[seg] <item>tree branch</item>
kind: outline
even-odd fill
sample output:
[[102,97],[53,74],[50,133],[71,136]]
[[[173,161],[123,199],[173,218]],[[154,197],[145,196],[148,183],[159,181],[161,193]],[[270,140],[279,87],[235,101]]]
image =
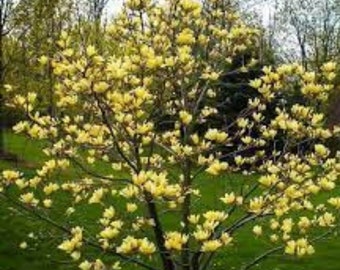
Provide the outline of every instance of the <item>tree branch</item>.
[[[71,231],[67,228],[62,225],[59,224],[53,220],[46,216],[41,214],[33,208],[29,208],[29,207],[13,199],[9,196],[3,193],[0,193],[0,197],[4,198],[16,207],[17,207],[29,213],[33,216],[39,220],[43,221],[61,231],[68,234],[71,234]],[[129,257],[126,256],[118,253],[113,250],[108,250],[106,251],[128,262],[134,263],[144,268],[144,269],[153,270],[159,270],[137,259]],[[83,242],[89,246],[90,246],[94,247],[103,251],[102,247],[98,244],[97,244],[92,241],[86,239],[82,239],[84,240]]]

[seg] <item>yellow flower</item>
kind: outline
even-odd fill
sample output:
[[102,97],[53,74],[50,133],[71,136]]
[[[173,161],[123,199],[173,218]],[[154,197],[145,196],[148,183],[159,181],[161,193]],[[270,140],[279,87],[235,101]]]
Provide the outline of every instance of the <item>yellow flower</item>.
[[226,204],[232,204],[236,201],[236,197],[234,193],[234,192],[228,194],[227,192],[224,196],[225,197],[220,198],[220,200]]
[[340,209],[340,197],[335,197],[337,198],[330,198],[328,201],[328,203],[335,207],[336,209]]
[[330,73],[328,72],[333,72],[336,68],[337,64],[334,62],[327,62],[329,63],[325,63],[322,67],[322,70],[325,72]]
[[126,254],[133,253],[131,252],[136,252],[138,249],[139,244],[137,239],[131,236],[127,236],[129,237],[124,238],[122,244],[118,247],[117,248],[117,253]]
[[225,212],[221,211],[209,211],[207,212],[203,215],[206,220],[209,221],[216,221],[221,222],[225,220],[228,216]]
[[74,252],[73,251],[76,247],[76,243],[75,241],[67,240],[65,241],[57,247],[62,250],[63,250],[68,253]]
[[105,239],[112,239],[119,235],[119,230],[115,228],[110,227],[106,227],[103,231],[100,232],[100,237],[104,238]]
[[260,183],[265,186],[268,187],[269,187],[276,184],[279,180],[278,176],[275,174],[271,174],[269,175],[261,176],[259,180],[259,184]]
[[197,230],[193,233],[194,238],[198,241],[204,241],[208,239],[211,235],[211,231],[204,229],[200,226],[199,226]]
[[305,95],[310,96],[314,96],[320,94],[323,90],[322,86],[318,84],[313,83],[309,83],[302,87],[301,92]]
[[300,219],[298,223],[299,228],[303,230],[308,229],[311,225],[311,220],[310,222],[309,218],[305,217],[300,217]]
[[102,93],[106,91],[109,87],[109,84],[105,82],[101,81],[103,82],[99,82],[94,85],[94,91],[97,93]]
[[223,244],[224,245],[226,246],[232,242],[233,238],[227,233],[223,233],[220,238],[220,240]]
[[104,264],[100,259],[96,259],[96,260],[93,264],[93,270],[100,270],[105,269],[105,265]]
[[219,160],[215,160],[206,170],[207,173],[214,175],[218,175],[223,171],[227,170],[228,166],[228,163],[226,162],[220,162]]
[[188,236],[182,234],[178,232],[170,232],[166,234],[165,241],[165,247],[169,250],[175,250],[179,251],[182,250],[182,246],[188,241]]
[[236,199],[236,204],[238,205],[242,205],[243,203],[244,198],[241,196],[237,196]]
[[12,85],[8,84],[6,84],[5,83],[4,88],[6,91],[6,92],[10,93],[8,92],[12,92],[13,88]]
[[46,56],[44,55],[40,57],[38,61],[39,61],[39,63],[43,66],[47,64],[49,60],[50,59]]
[[22,249],[26,249],[28,246],[27,242],[23,242],[21,243],[20,243],[19,247]]
[[191,139],[195,145],[199,144],[199,136],[196,134],[192,135],[191,134]]
[[217,141],[215,142],[221,143],[225,142],[228,136],[227,133],[220,131],[219,131],[216,129],[210,129],[206,132],[205,137],[205,138],[212,141]]
[[50,199],[45,199],[43,202],[44,207],[49,208],[52,206],[52,200]]
[[182,32],[178,34],[177,39],[176,39],[178,44],[183,45],[189,45],[195,42],[195,39],[193,31],[187,28],[182,31]]
[[257,225],[253,227],[253,233],[257,236],[258,236],[262,235],[263,231],[262,232],[262,227],[258,225]]
[[318,220],[319,226],[324,227],[329,227],[333,226],[333,225],[335,221],[335,219],[334,215],[328,212],[326,212],[326,213],[318,218]]
[[140,171],[138,175],[133,175],[132,180],[135,185],[139,186],[144,184],[148,179],[148,177],[145,171]]
[[90,270],[92,266],[92,264],[86,260],[87,261],[85,261],[80,264],[79,264],[78,268],[79,266],[79,269],[84,270]]
[[[220,74],[216,72],[206,72],[201,75],[201,77],[202,79],[207,80],[216,81],[220,78]],[[208,90],[207,93],[208,96],[213,97],[217,94],[212,94],[211,91]]]
[[150,69],[155,69],[161,67],[163,63],[163,58],[160,56],[153,56],[147,60],[146,66]]
[[97,54],[96,48],[93,46],[91,45],[87,47],[86,50],[87,55],[90,57],[95,56],[93,55]]
[[325,190],[333,190],[335,188],[336,184],[332,181],[329,179],[325,177],[321,178],[321,179],[319,183],[321,188]]
[[249,211],[254,213],[257,214],[261,213],[263,209],[264,205],[264,202],[263,197],[257,197],[252,199],[251,198],[249,205]]
[[19,172],[11,170],[6,170],[2,171],[2,176],[4,179],[8,184],[13,183],[21,177],[21,174]]
[[82,230],[80,227],[76,227],[71,230],[72,237],[70,240],[66,240],[61,243],[58,247],[60,249],[64,251],[69,254],[70,254],[74,251],[82,246],[82,239],[83,237]]
[[128,0],[126,3],[129,8],[133,10],[139,10],[143,9],[149,5],[151,1],[152,0]]
[[[307,239],[303,238],[301,238],[294,242],[295,247],[295,251],[297,256],[301,257],[306,255],[310,255],[314,253],[314,249],[313,246],[308,243]],[[293,247],[293,244],[292,245]]]
[[89,200],[90,205],[91,204],[100,203],[105,193],[105,190],[102,188],[98,188],[100,189],[95,190]]
[[251,80],[249,84],[252,88],[258,89],[260,88],[262,84],[262,80],[260,79],[254,79],[256,80]]
[[143,135],[147,134],[149,132],[153,129],[153,124],[151,123],[143,123],[145,124],[137,125],[136,132],[137,133]]
[[316,144],[314,147],[314,149],[317,155],[319,155],[321,157],[327,157],[329,155],[329,151],[324,145],[320,144]]
[[275,241],[276,243],[279,239],[278,235],[274,234],[273,233],[270,237],[270,241],[275,243]]
[[181,111],[179,112],[179,116],[180,118],[182,123],[186,125],[190,124],[190,122],[191,122],[193,118],[191,114],[186,111]]
[[109,208],[105,209],[105,211],[103,213],[103,217],[107,219],[111,219],[114,218],[115,214],[115,210],[114,207],[110,206]]
[[154,253],[155,253],[156,249],[155,245],[152,243],[146,238],[139,240],[139,252],[145,255],[150,255]]
[[34,206],[38,204],[38,200],[36,199],[35,198],[33,193],[31,192],[24,194],[20,196],[20,199],[23,203],[32,205]]
[[182,7],[185,11],[192,11],[196,9],[200,9],[200,4],[192,0],[183,0],[180,2]]
[[143,87],[139,87],[135,89],[134,92],[136,96],[137,97],[143,100],[145,100],[151,97],[151,96],[148,91],[144,88]]
[[80,259],[81,255],[82,254],[78,251],[75,251],[70,254],[71,258],[75,261],[78,261]]
[[59,189],[59,185],[55,183],[51,183],[49,184],[46,186],[45,186],[43,190],[46,195],[50,195],[51,194]]
[[120,262],[116,262],[116,264],[115,262],[113,266],[112,264],[112,270],[121,270],[122,269],[120,265]]
[[191,215],[188,217],[188,221],[192,224],[197,224],[199,222],[200,216],[201,215]]
[[285,253],[290,255],[294,255],[295,254],[296,244],[294,240],[290,240],[292,241],[287,242],[285,249]]
[[284,219],[281,226],[281,230],[286,233],[290,233],[292,230],[294,223],[293,225],[293,220],[291,218],[287,218],[285,219]]
[[305,72],[307,73],[303,74],[303,79],[308,83],[310,83],[314,81],[316,77],[316,76],[315,72]]
[[241,140],[243,143],[247,145],[251,143],[253,140],[250,136],[244,136],[246,137],[242,137]]
[[201,251],[204,252],[214,252],[222,246],[222,242],[219,240],[209,240],[207,241],[206,241],[202,244]]
[[136,211],[138,208],[136,204],[134,203],[127,203],[126,207],[127,211],[127,212],[131,213]]

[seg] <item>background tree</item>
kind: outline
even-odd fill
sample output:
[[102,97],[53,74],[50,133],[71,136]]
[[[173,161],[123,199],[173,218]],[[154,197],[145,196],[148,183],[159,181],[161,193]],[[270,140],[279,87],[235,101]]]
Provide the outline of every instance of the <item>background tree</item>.
[[[68,0],[48,1],[34,0],[36,1],[29,1],[21,0],[16,9],[16,15],[15,20],[16,26],[13,35],[16,41],[17,50],[17,54],[12,64],[11,81],[15,81],[16,86],[24,91],[28,89],[37,89],[43,102],[48,104],[46,108],[50,114],[54,114],[55,106],[53,98],[54,84],[54,77],[51,65],[45,65],[45,70],[41,69],[41,62],[45,62],[47,58],[51,58],[58,50],[57,42],[63,31],[70,31],[72,26],[72,14],[73,2]],[[19,82],[16,78],[20,78]]]
[[[287,59],[291,61],[300,60],[305,67],[310,66],[318,69],[324,62],[330,59],[337,59],[339,56],[339,42],[340,16],[338,11],[339,7],[339,0],[333,0],[318,1],[302,0],[294,1],[288,0],[277,1],[276,9],[275,22],[277,29],[275,38],[280,42],[283,42],[284,46],[278,46],[284,51],[290,51],[291,54],[286,55]],[[298,54],[294,53],[296,50]]]
[[3,131],[6,126],[4,114],[4,102],[3,98],[4,84],[6,73],[7,66],[4,49],[5,47],[5,40],[12,30],[9,23],[14,9],[14,1],[10,0],[1,0],[0,3],[0,92],[1,90],[0,97],[0,155],[4,155],[4,144]]
[[105,37],[105,27],[108,16],[105,12],[105,10],[110,0],[91,0],[89,1],[77,1],[76,6],[77,11],[76,16],[77,23],[76,25],[77,33],[78,37],[82,39],[83,44],[95,44],[99,50],[104,50]]
[[[339,59],[340,16],[339,9],[339,0],[316,1],[302,0],[295,1],[287,0],[281,1],[275,1],[275,5],[272,5],[272,9],[273,15],[270,23],[267,28],[267,32],[270,31],[273,33],[271,40],[271,47],[274,49],[277,61],[284,62],[300,62],[306,68],[316,69],[319,73],[323,62],[333,59]],[[336,87],[329,102],[324,109],[327,114],[327,119],[331,125],[339,123],[340,119],[338,111],[339,101],[339,92],[338,87]]]

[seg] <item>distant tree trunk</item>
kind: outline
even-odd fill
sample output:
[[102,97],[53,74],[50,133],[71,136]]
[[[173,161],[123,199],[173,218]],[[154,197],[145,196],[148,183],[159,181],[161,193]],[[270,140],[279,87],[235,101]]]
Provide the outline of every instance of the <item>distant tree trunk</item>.
[[1,32],[0,37],[0,90],[1,88],[0,97],[0,155],[3,156],[5,152],[4,137],[4,130],[6,127],[4,112],[4,97],[2,92],[4,88],[4,74],[5,70],[4,66],[3,49],[3,37],[2,33],[3,33],[2,29],[0,29]]
[[4,89],[4,81],[5,69],[4,62],[3,43],[3,39],[6,34],[5,31],[5,24],[7,19],[8,13],[8,4],[5,0],[1,0],[0,5],[0,154],[2,157],[5,151],[4,146],[4,131],[5,127],[4,106],[4,97],[3,93]]
[[[49,63],[47,73],[48,83],[49,103],[48,108],[48,112],[51,117],[54,117],[55,115],[54,92],[54,82],[52,66]],[[55,17],[54,10],[51,10],[52,14],[50,15],[51,19],[50,26],[50,32],[48,33],[48,37],[49,39],[53,39],[53,37],[55,34],[56,29],[55,24]],[[49,50],[48,54],[50,54],[47,56],[51,57],[53,56],[54,50],[52,49],[53,50]]]
[[4,142],[4,131],[6,127],[6,118],[4,114],[4,110],[5,106],[4,101],[4,87],[6,68],[5,58],[4,51],[4,40],[6,36],[10,33],[10,29],[8,25],[10,15],[12,15],[14,4],[14,0],[0,0],[0,156],[4,156],[5,151]]

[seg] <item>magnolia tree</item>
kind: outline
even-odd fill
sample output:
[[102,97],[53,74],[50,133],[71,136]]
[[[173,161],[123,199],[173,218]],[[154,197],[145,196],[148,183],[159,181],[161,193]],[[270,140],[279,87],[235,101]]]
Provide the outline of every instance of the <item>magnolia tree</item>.
[[[331,82],[335,76],[335,63],[325,63],[320,74],[305,70],[297,64],[263,68],[263,76],[250,82],[258,97],[249,100],[248,105],[235,119],[227,119],[227,125],[220,127],[210,125],[209,119],[217,112],[215,98],[221,90],[218,86],[221,75],[231,72],[244,72],[254,64],[255,59],[237,70],[231,70],[234,57],[242,54],[256,46],[258,31],[244,24],[240,18],[221,1],[170,0],[158,2],[146,0],[128,0],[109,30],[108,39],[118,47],[112,55],[99,55],[94,46],[83,47],[72,42],[72,38],[63,34],[58,44],[61,50],[52,60],[42,56],[41,63],[51,62],[57,80],[54,99],[58,109],[52,118],[39,108],[39,97],[33,92],[23,95],[13,94],[10,105],[25,110],[29,120],[16,124],[14,131],[49,143],[43,151],[49,159],[30,177],[16,171],[3,170],[0,194],[31,214],[59,230],[64,237],[57,247],[71,256],[80,269],[130,269],[129,265],[142,269],[157,270],[197,270],[214,269],[215,254],[226,252],[239,246],[237,231],[249,230],[254,239],[249,239],[249,245],[258,238],[268,242],[269,249],[249,263],[245,262],[242,267],[247,270],[274,252],[303,256],[314,253],[313,243],[335,228],[340,201],[331,191],[335,189],[340,170],[339,157],[331,154],[324,141],[340,133],[338,128],[326,128],[321,108],[333,86]],[[303,102],[289,107],[284,101],[284,95],[292,91],[299,91]],[[221,184],[225,175],[237,179],[241,171],[249,180]],[[210,194],[206,185],[216,180],[215,194]],[[221,202],[213,206],[205,201],[212,196]],[[67,215],[61,218],[51,212],[66,211]],[[159,129],[163,121],[168,121],[166,128]],[[87,217],[77,218],[77,210]]]

